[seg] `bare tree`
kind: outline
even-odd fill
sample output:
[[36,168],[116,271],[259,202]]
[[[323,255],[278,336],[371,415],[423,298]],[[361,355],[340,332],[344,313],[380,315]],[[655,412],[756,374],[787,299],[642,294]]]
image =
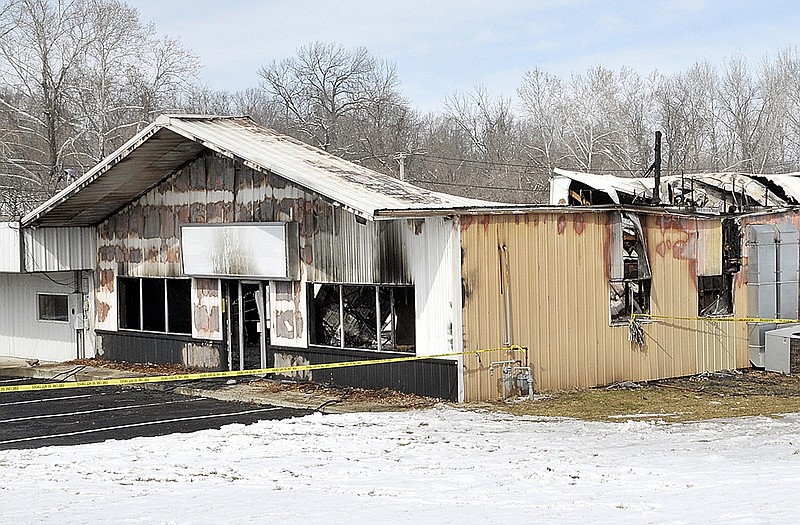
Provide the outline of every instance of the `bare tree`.
[[330,152],[384,171],[392,172],[394,165],[393,154],[406,148],[407,136],[415,117],[400,93],[394,66],[369,54],[365,48],[346,49],[340,45],[316,42],[300,48],[295,57],[278,61],[273,61],[259,71],[263,89],[282,110],[283,123],[280,127],[301,139]]
[[179,99],[186,90],[199,66],[197,59],[172,38],[157,40],[152,27],[141,24],[137,11],[118,0],[8,0],[0,11],[0,94],[0,172],[6,185],[50,194],[114,149],[161,110],[179,107]]
[[83,4],[62,0],[52,3],[45,0],[18,0],[9,4],[3,25],[10,28],[0,43],[0,53],[2,73],[2,84],[6,95],[0,102],[19,124],[10,148],[15,152],[7,158],[7,162],[16,168],[21,175],[29,178],[48,190],[54,189],[60,181],[66,158],[72,154],[75,139],[73,114],[70,110],[79,60],[84,56],[88,45],[85,28],[81,24],[87,16]]
[[546,185],[548,174],[541,164],[532,164],[526,152],[523,125],[516,115],[509,97],[491,95],[485,86],[478,85],[471,92],[450,94],[445,100],[443,115],[437,119],[428,118],[424,146],[426,153],[419,161],[414,171],[416,176],[449,192],[469,196],[509,202],[528,202],[540,199],[539,193]]
[[561,131],[564,127],[566,115],[564,86],[559,78],[539,69],[533,69],[526,72],[517,93],[521,100],[521,106],[526,119],[527,132],[525,135],[529,161],[540,163],[545,167],[548,174],[556,167],[561,167],[564,159],[563,137]]

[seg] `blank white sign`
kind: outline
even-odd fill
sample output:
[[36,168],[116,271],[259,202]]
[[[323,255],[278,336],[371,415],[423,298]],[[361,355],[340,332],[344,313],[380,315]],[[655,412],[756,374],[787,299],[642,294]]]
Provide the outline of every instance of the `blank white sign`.
[[220,277],[247,277],[273,279],[289,279],[295,273],[291,267],[293,262],[290,252],[292,244],[287,223],[254,223],[252,224],[181,225],[181,243],[183,259],[184,274],[195,276]]

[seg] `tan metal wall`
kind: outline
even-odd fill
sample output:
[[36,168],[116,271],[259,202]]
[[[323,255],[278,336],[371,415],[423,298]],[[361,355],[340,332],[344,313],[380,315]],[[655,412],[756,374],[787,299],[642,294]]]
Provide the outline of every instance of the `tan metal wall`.
[[[500,293],[501,246],[506,245],[508,253],[508,275],[511,310],[511,343],[529,347],[528,360],[533,369],[538,391],[597,386],[625,380],[639,381],[747,366],[746,326],[729,323],[669,320],[645,324],[647,342],[643,348],[628,341],[628,325],[610,326],[608,277],[610,264],[611,212],[584,213],[567,211],[509,215],[462,217],[462,270],[465,298],[463,314],[465,350],[500,347],[505,343],[504,301]],[[651,314],[679,317],[696,317],[698,308],[697,289],[698,231],[721,227],[719,222],[649,216],[642,218],[652,270]],[[465,356],[465,400],[493,399],[500,396],[499,378],[488,376],[489,362],[508,358],[507,351]],[[743,303],[737,296],[736,309],[743,311]],[[745,284],[737,280],[736,295]],[[718,241],[706,231],[702,236]],[[707,255],[701,250],[701,260]]]

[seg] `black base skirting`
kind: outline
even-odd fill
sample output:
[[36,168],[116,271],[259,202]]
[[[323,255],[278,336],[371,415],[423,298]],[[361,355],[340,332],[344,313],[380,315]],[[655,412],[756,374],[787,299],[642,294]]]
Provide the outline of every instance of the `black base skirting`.
[[[308,378],[314,382],[359,388],[376,389],[388,388],[397,391],[458,402],[458,368],[455,360],[427,359],[393,363],[325,369],[284,375],[290,378]],[[178,364],[191,368],[207,370],[227,370],[227,353],[223,342],[194,340],[190,336],[122,331],[118,332],[97,330],[103,359],[135,363]],[[409,357],[407,353],[389,352],[373,352],[325,347],[295,348],[270,346],[267,352],[268,366],[281,366],[305,364],[322,364],[401,357]]]
[[227,369],[227,355],[223,342],[194,340],[190,337],[171,334],[165,334],[119,331],[95,331],[100,339],[101,357],[106,360],[136,363],[167,364],[179,364],[189,368],[208,370],[220,370]]
[[[311,372],[310,377],[313,382],[370,389],[388,388],[402,392],[443,399],[458,402],[458,370],[456,361],[437,359],[427,359],[393,363],[315,370]],[[291,356],[292,364],[323,364],[349,361],[372,360],[396,357],[406,357],[410,354],[390,352],[366,352],[355,350],[324,347],[313,347],[309,349],[278,347],[269,347],[268,356],[270,365],[283,366],[288,365],[286,356]],[[275,360],[275,353],[282,355],[283,359]]]

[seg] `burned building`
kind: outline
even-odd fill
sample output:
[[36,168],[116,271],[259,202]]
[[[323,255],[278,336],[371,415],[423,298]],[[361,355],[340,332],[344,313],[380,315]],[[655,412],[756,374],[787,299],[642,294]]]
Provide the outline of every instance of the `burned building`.
[[[508,386],[503,373],[493,373],[499,362],[514,370],[531,370],[537,391],[670,377],[758,364],[760,348],[754,325],[714,320],[756,314],[797,317],[797,264],[783,262],[799,222],[788,182],[782,192],[733,182],[735,196],[723,197],[710,191],[704,206],[648,206],[646,181],[602,179],[583,174],[557,174],[553,181],[554,202],[547,206],[504,205],[431,192],[353,164],[259,126],[246,117],[163,116],[58,195],[17,222],[2,223],[0,271],[0,353],[52,361],[85,357],[152,363],[179,363],[195,369],[232,370],[415,357],[391,363],[295,372],[293,378],[365,387],[386,387],[459,401],[497,398]],[[631,340],[631,320],[639,317],[640,340]],[[691,193],[682,192],[683,204],[699,195],[699,181]],[[724,212],[706,207],[718,201]]]

